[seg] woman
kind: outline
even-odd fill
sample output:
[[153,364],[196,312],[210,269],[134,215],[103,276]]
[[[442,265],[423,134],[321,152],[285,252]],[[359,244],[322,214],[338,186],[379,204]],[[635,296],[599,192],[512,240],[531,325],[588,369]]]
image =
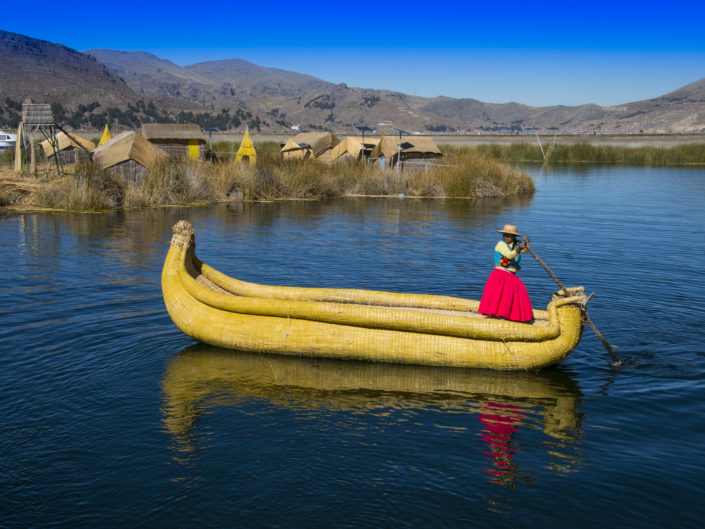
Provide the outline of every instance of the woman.
[[515,239],[519,236],[516,225],[505,225],[503,229],[497,230],[502,235],[502,239],[495,247],[495,268],[487,280],[479,307],[479,312],[492,317],[499,317],[514,321],[529,323],[533,321],[533,313],[528,293],[522,281],[516,276],[516,272],[520,269],[521,253],[528,251],[526,245],[530,242],[528,237],[524,237],[525,243],[519,242]]

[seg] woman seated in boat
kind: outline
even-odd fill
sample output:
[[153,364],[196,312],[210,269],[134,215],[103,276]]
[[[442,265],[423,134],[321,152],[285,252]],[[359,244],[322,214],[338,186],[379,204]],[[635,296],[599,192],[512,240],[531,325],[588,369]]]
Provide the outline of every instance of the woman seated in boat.
[[515,273],[520,269],[521,253],[527,252],[528,237],[524,238],[525,242],[516,241],[519,234],[515,225],[505,225],[503,229],[497,230],[502,235],[502,239],[496,245],[494,250],[495,266],[486,283],[479,308],[479,312],[487,316],[504,318],[513,321],[529,323],[533,321],[533,313],[529,296],[525,286]]

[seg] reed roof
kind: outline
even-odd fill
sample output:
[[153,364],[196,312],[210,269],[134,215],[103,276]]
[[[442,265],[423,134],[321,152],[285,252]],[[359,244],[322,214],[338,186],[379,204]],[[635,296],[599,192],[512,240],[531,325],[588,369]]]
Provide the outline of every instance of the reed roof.
[[200,127],[195,124],[165,124],[151,123],[142,125],[142,136],[149,141],[168,140],[196,140],[205,143],[206,139]]
[[289,138],[282,148],[280,152],[285,153],[283,152],[288,152],[303,149],[303,147],[302,147],[291,138]]
[[[81,149],[81,144],[85,150],[92,151],[96,147],[95,143],[71,132],[71,136],[77,141],[73,141],[67,134],[61,131],[56,135],[57,143],[57,148],[59,152],[71,148],[76,148]],[[40,145],[46,157],[54,156],[54,151],[49,140],[43,140]]]
[[[314,157],[318,156],[329,149],[340,143],[340,138],[329,132],[305,132],[290,138],[297,146],[299,149],[310,148]],[[290,144],[288,140],[281,152],[287,152],[287,150],[295,150]]]
[[[436,156],[442,156],[442,154],[432,137],[416,136],[401,136],[401,150],[402,156],[405,154],[430,154]],[[386,136],[382,135],[379,142],[372,151],[370,155],[371,158],[378,158],[383,155],[386,157],[392,157],[399,154],[400,146],[400,138],[397,136]]]
[[363,151],[373,145],[375,140],[368,141],[367,137],[364,146],[361,137],[347,136],[339,143],[326,152],[320,157],[326,161],[335,162],[347,155],[355,159],[359,158]]
[[94,163],[97,168],[103,170],[118,164],[129,160],[133,160],[143,166],[147,167],[157,161],[167,157],[166,153],[151,143],[141,136],[132,131],[128,131],[114,136],[111,140],[95,149],[94,154]]

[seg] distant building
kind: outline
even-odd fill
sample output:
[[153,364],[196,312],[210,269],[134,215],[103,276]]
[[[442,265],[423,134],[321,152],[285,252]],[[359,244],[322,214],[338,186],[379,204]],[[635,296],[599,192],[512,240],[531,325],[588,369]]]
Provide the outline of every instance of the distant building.
[[16,140],[17,138],[16,134],[9,133],[3,132],[5,131],[0,130],[0,150],[7,148],[14,148],[16,144]]

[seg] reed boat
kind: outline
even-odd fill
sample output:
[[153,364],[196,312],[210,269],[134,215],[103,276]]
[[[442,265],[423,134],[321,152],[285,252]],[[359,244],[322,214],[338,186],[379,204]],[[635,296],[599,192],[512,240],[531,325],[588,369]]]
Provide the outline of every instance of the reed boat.
[[484,317],[478,313],[479,301],[447,296],[350,289],[311,288],[264,285],[242,281],[228,276],[200,261],[196,255],[194,230],[189,222],[181,220],[173,228],[173,235],[162,272],[162,291],[167,310],[174,323],[187,335],[204,343],[225,348],[254,352],[436,366],[484,368],[503,370],[538,369],[558,363],[571,353],[581,338],[585,323],[587,298],[582,287],[567,288],[568,296],[556,292],[545,310],[534,310],[534,322],[529,324]]

